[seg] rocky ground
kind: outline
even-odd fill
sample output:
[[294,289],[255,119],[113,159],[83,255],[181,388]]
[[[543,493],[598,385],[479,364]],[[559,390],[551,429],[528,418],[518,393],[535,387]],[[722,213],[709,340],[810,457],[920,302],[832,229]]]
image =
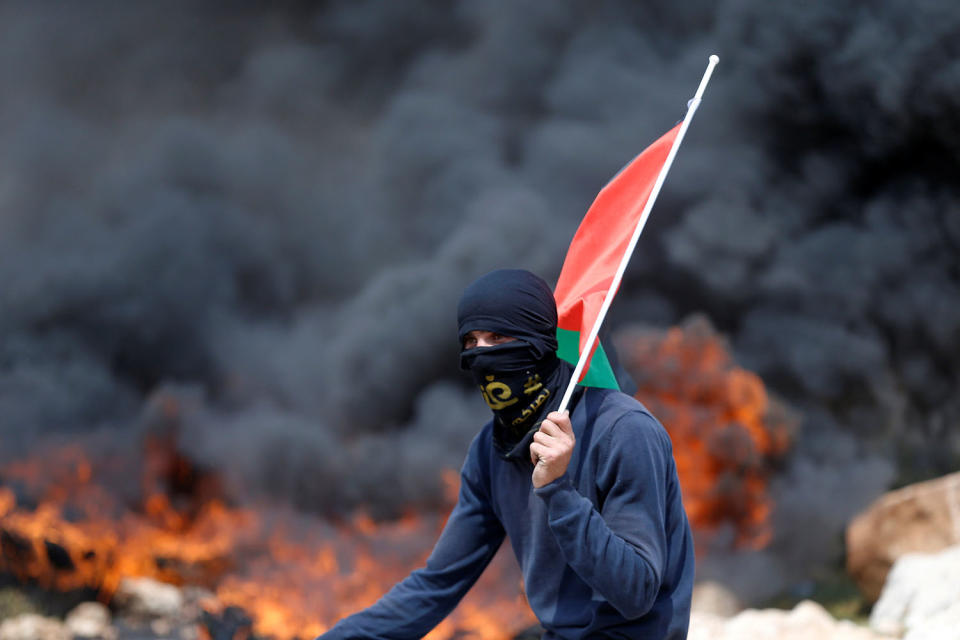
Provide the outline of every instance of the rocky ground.
[[249,632],[250,619],[227,610],[216,616],[207,613],[202,605],[212,602],[212,594],[202,589],[177,587],[150,579],[127,579],[122,582],[109,607],[95,600],[87,600],[73,606],[62,616],[55,613],[78,595],[72,594],[61,595],[40,593],[8,587],[0,590],[0,636],[4,640],[72,640],[76,639],[119,640],[231,640],[245,636],[236,633],[244,628]]
[[[807,599],[791,609],[741,609],[734,596],[720,585],[713,583],[698,584],[688,640],[916,640],[960,640],[960,545],[938,554],[909,554],[897,562],[867,624],[835,619],[822,605]],[[96,601],[81,602],[61,617],[26,611],[10,615],[15,607],[30,609],[30,600],[12,588],[0,590],[0,615],[7,616],[0,624],[0,640],[254,640],[250,619],[239,609],[218,607],[209,592],[193,588],[182,589],[148,579],[125,580],[109,608]],[[540,636],[536,629],[519,634],[515,640],[533,640]]]
[[806,599],[791,610],[771,609],[746,609],[730,617],[696,611],[692,614],[688,640],[884,640],[890,637],[880,634],[869,628],[847,620],[836,620],[820,604]]
[[[732,592],[719,583],[707,582],[696,585],[688,639],[694,640],[960,640],[960,474],[951,474],[940,479],[906,487],[882,497],[849,525],[847,539],[847,570],[860,588],[859,609],[870,611],[869,617],[855,621],[838,619],[819,603],[806,599],[789,608],[745,609]],[[95,594],[56,594],[33,590],[10,583],[0,587],[0,640],[256,640],[249,616],[239,608],[222,606],[209,591],[193,587],[180,588],[145,578],[124,579],[108,606],[93,599]],[[517,635],[515,640],[535,640],[540,631],[531,629]]]

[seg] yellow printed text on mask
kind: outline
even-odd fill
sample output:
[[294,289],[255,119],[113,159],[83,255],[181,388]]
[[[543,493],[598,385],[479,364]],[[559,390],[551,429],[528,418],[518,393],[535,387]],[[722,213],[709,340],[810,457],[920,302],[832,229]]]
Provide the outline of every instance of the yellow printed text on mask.
[[509,386],[501,382],[495,381],[493,375],[489,375],[485,377],[488,382],[485,386],[481,386],[482,396],[490,408],[495,411],[501,410],[518,402],[518,398],[514,397]]
[[550,395],[550,390],[547,388],[543,388],[542,390],[530,405],[522,411],[521,415],[512,421],[512,427],[521,424],[534,414],[542,405]]

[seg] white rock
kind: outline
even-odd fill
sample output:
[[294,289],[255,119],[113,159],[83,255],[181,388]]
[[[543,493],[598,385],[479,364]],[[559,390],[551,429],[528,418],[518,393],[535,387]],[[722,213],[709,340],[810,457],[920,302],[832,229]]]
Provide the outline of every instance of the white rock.
[[[879,632],[899,635],[906,632],[908,637],[935,637],[939,640],[950,638],[960,638],[960,618],[953,612],[960,601],[960,546],[954,546],[935,554],[905,554],[898,559],[889,573],[881,595],[871,613],[870,626]],[[954,619],[953,635],[938,635],[930,636],[921,629],[936,620]]]
[[0,625],[0,640],[71,640],[71,633],[64,624],[57,620],[30,613],[26,613],[4,620]]
[[960,602],[956,602],[951,606],[939,612],[928,619],[910,628],[902,640],[960,640]]
[[167,636],[172,630],[173,626],[169,619],[161,619],[154,619],[150,624],[150,628],[153,634],[160,636]]
[[727,620],[712,614],[695,612],[692,616],[687,640],[885,640],[886,637],[878,635],[868,628],[859,626],[847,621],[837,621],[820,605],[811,601],[800,602],[792,611],[773,609],[760,610],[748,609]]
[[691,614],[687,640],[718,640],[724,638],[724,626],[726,622],[726,618],[713,613],[697,611],[692,611]]
[[68,630],[75,636],[83,638],[100,638],[111,635],[110,630],[111,616],[108,608],[101,603],[92,601],[82,603],[69,612],[65,619],[65,624]]
[[825,627],[830,627],[835,625],[836,621],[824,607],[817,603],[809,600],[805,600],[797,604],[793,610],[789,612],[785,619],[785,624],[800,626],[804,625]]
[[708,613],[723,617],[731,617],[743,609],[742,604],[734,593],[722,584],[712,581],[705,581],[696,584],[693,588],[691,610],[695,612]]
[[113,602],[125,615],[149,619],[164,618],[177,620],[181,618],[184,605],[184,597],[180,590],[175,586],[157,581],[149,578],[125,578],[121,582],[114,596]]
[[180,640],[199,640],[200,634],[198,625],[188,625],[180,628],[179,631],[179,636]]

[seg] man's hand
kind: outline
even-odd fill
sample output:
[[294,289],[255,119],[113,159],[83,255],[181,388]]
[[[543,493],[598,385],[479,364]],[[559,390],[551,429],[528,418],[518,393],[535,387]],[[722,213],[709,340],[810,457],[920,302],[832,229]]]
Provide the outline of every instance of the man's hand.
[[555,412],[550,413],[542,423],[539,429],[534,435],[533,441],[530,446],[531,460],[535,466],[532,476],[532,483],[535,488],[539,488],[551,482],[564,474],[568,466],[575,443],[575,438],[568,412]]

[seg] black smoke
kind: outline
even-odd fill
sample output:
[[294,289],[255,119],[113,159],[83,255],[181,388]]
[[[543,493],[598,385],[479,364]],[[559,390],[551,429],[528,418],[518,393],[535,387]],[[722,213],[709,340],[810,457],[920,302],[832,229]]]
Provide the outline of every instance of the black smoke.
[[[666,325],[703,311],[734,344],[738,358],[806,417],[791,461],[781,476],[780,534],[772,549],[805,558],[836,554],[836,532],[849,515],[889,485],[950,471],[960,465],[960,186],[960,13],[946,0],[829,3],[814,7],[750,0],[711,2],[419,2],[231,3],[3,3],[0,10],[0,448],[14,458],[47,437],[142,430],[157,396],[177,398],[186,413],[178,432],[184,449],[229,479],[237,500],[256,495],[328,515],[363,505],[389,517],[408,504],[435,505],[443,492],[439,469],[457,467],[486,410],[456,367],[455,303],[463,287],[486,269],[523,266],[555,281],[567,243],[595,194],[616,169],[681,118],[712,52],[722,58],[612,310],[611,327],[632,322]],[[796,538],[795,525],[814,517],[824,538]]]

